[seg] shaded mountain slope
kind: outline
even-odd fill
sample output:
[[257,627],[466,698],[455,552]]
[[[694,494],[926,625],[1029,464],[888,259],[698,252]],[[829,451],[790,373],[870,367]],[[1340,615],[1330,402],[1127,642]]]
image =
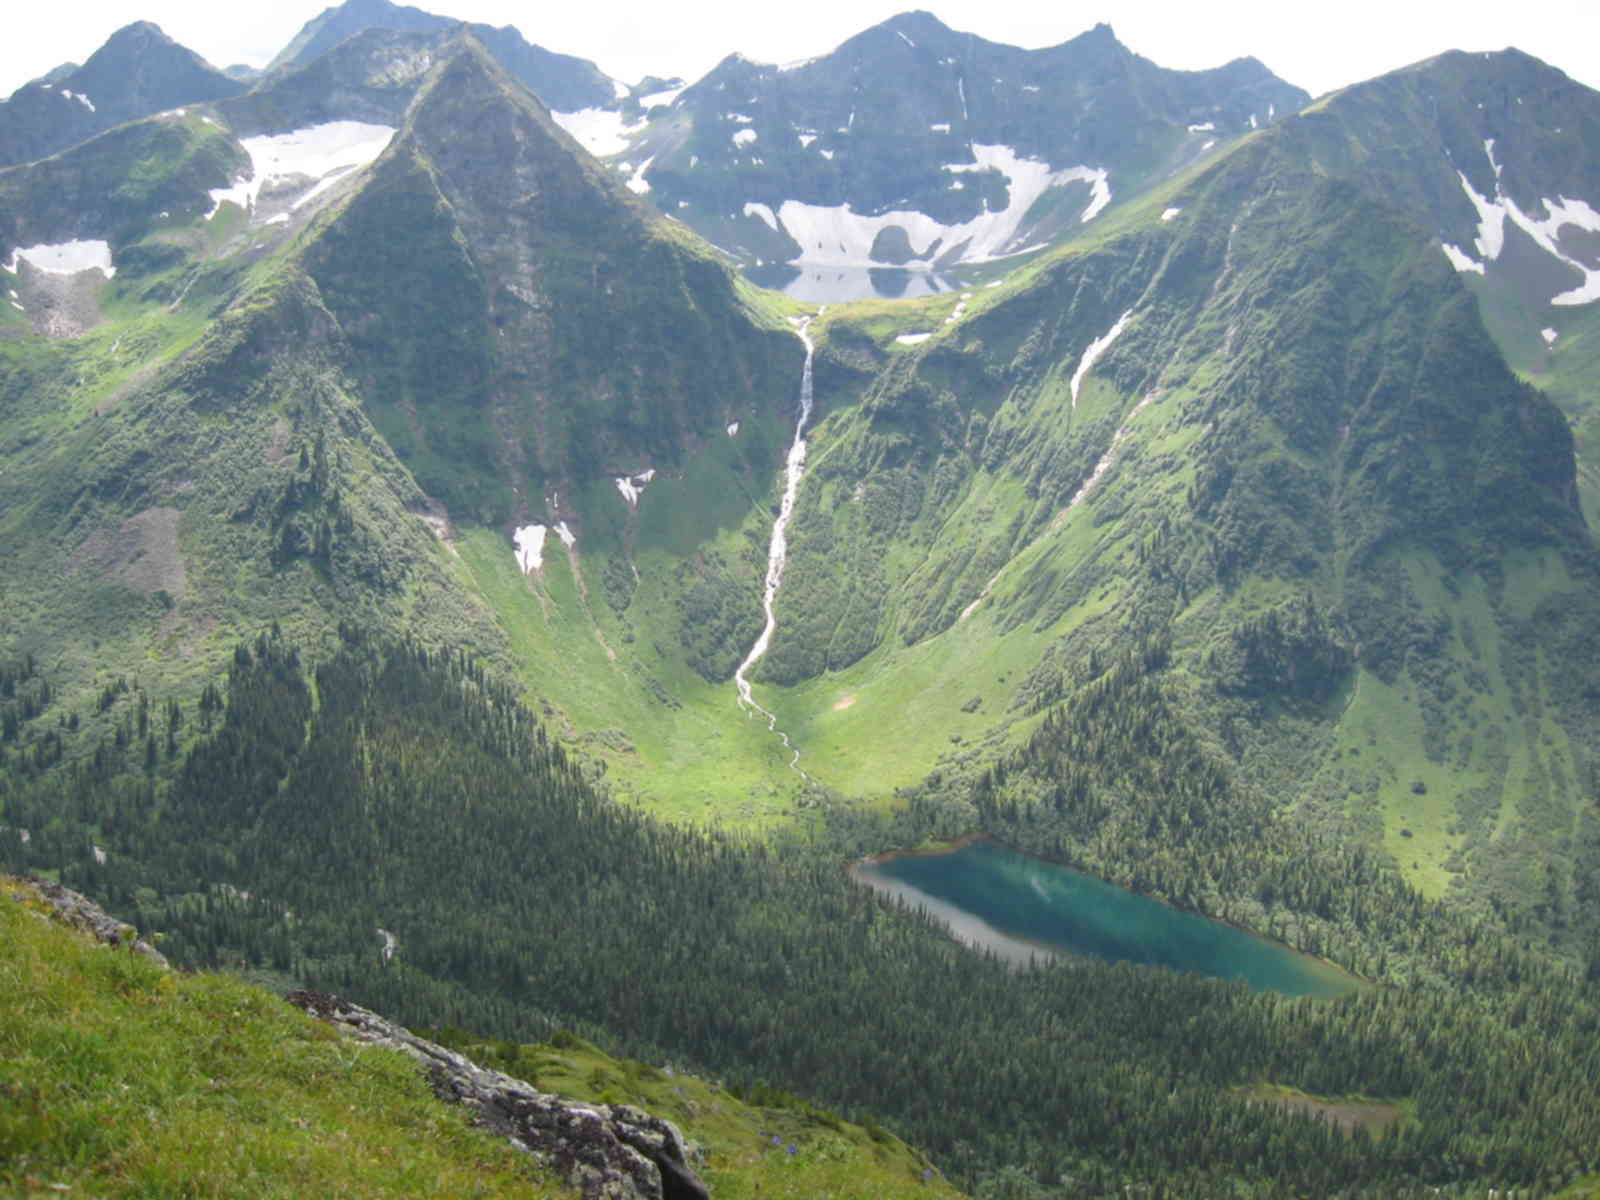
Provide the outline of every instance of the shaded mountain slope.
[[[868,29],[821,58],[776,68],[733,56],[650,115],[626,156],[657,202],[720,244],[755,258],[854,268],[983,260],[1061,235],[1212,148],[1215,143],[1296,110],[1309,97],[1249,59],[1204,72],[1169,72],[1126,50],[1104,24],[1060,46],[1032,52],[952,31],[928,13],[912,11]],[[993,230],[983,216],[1004,213],[1004,231]]]
[[[1132,636],[1171,635],[1188,713],[1246,774],[1312,819],[1380,840],[1419,885],[1440,891],[1456,878],[1479,898],[1564,921],[1541,897],[1546,885],[1564,910],[1583,889],[1581,840],[1592,823],[1589,756],[1598,714],[1579,679],[1600,622],[1593,595],[1597,566],[1577,500],[1571,436],[1559,411],[1508,369],[1431,230],[1306,154],[1299,118],[1262,135],[1020,286],[961,302],[974,310],[952,326],[933,308],[931,341],[907,349],[879,315],[832,315],[819,394],[838,409],[817,432],[765,677],[792,685],[832,673],[885,688],[940,653],[966,660],[988,637],[1009,667],[1006,645],[1032,644],[1035,664],[1022,679],[915,702],[950,729],[957,700],[1010,700],[1018,716]],[[848,737],[796,712],[790,728],[816,729],[822,757],[840,753]],[[870,772],[881,758],[858,750],[841,756]]]
[[199,56],[170,40],[156,25],[140,20],[117,31],[83,66],[26,84],[0,105],[0,167],[46,157],[122,123],[180,105],[218,100],[243,92],[245,86],[207,64]]
[[611,81],[588,60],[552,52],[527,42],[515,28],[462,22],[384,0],[349,0],[312,18],[268,66],[267,74],[308,66],[352,36],[374,29],[437,38],[463,28],[472,34],[513,78],[521,82],[553,108],[576,109],[615,103],[618,94]]
[[1398,206],[1437,235],[1439,247],[1477,297],[1484,322],[1512,366],[1550,393],[1572,422],[1577,438],[1584,503],[1592,525],[1600,511],[1594,466],[1600,454],[1600,418],[1590,371],[1600,300],[1600,94],[1514,49],[1489,55],[1454,52],[1343,91],[1321,103],[1296,126],[1306,153],[1383,202]]

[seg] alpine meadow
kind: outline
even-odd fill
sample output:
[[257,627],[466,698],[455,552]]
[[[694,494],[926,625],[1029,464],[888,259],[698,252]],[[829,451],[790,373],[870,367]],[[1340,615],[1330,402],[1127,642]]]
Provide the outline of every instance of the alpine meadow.
[[910,11],[800,63],[728,57],[702,78],[623,81],[518,32],[373,0],[351,0],[312,19],[266,68],[215,68],[144,20],[0,100],[0,1171],[5,1194],[699,1197],[1519,1197],[1600,1195],[1600,226],[1600,94],[1520,51],[1454,52],[1315,98],[1253,59],[1176,72],[1133,53],[1106,24],[1047,50],[997,44]]

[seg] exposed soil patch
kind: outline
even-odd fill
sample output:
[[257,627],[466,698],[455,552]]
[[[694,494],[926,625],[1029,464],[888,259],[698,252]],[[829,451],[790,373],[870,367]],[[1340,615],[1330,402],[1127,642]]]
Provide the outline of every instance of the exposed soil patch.
[[1272,1105],[1288,1111],[1301,1112],[1324,1119],[1347,1134],[1352,1134],[1357,1127],[1365,1128],[1369,1134],[1377,1135],[1401,1120],[1404,1114],[1399,1104],[1351,1099],[1323,1099],[1298,1092],[1270,1087],[1251,1090],[1248,1096],[1251,1102]]
[[835,702],[832,706],[832,711],[841,711],[851,707],[857,702],[857,695],[853,693],[845,696]]
[[157,507],[148,509],[124,521],[114,530],[104,529],[90,535],[73,553],[69,561],[72,570],[93,572],[107,582],[113,582],[148,595],[164,590],[176,603],[183,599],[186,587],[186,572],[178,544],[178,525],[181,514],[177,508]]
[[81,271],[72,275],[58,275],[36,270],[29,263],[19,271],[21,302],[37,333],[53,339],[76,337],[100,323],[99,295],[106,279],[99,270]]

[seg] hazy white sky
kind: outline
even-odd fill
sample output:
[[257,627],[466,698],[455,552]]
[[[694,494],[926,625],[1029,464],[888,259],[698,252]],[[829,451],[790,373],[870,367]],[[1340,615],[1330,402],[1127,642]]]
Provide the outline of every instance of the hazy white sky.
[[[1600,89],[1600,4],[1593,0],[1543,0],[1527,8],[1505,1],[1462,0],[1448,5],[1432,0],[1356,0],[1312,5],[1273,0],[1214,0],[1208,5],[1162,0],[1114,0],[1066,5],[1027,0],[920,0],[949,26],[993,40],[1032,48],[1058,44],[1102,21],[1110,22],[1124,45],[1163,66],[1182,69],[1208,68],[1247,54],[1258,58],[1279,75],[1316,95],[1449,49],[1492,50],[1514,45]],[[918,0],[812,0],[804,5],[741,0],[680,0],[676,3],[609,0],[542,5],[523,0],[419,0],[415,6],[444,15],[519,28],[528,40],[555,51],[589,58],[613,76],[632,83],[646,73],[697,78],[733,50],[761,61],[783,61],[823,54],[856,32],[914,6]],[[64,61],[83,62],[116,28],[138,19],[150,20],[219,67],[240,61],[262,66],[308,20],[328,6],[327,0],[291,0],[236,6],[209,0],[61,0],[41,5],[12,0],[0,49],[0,97]]]

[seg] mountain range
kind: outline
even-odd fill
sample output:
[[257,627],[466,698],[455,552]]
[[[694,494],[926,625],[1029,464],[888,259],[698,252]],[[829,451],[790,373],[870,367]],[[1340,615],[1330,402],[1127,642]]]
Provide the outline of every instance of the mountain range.
[[[535,770],[654,820],[770,844],[988,832],[1125,885],[1322,953],[1381,983],[1467,994],[1471,939],[1498,937],[1573,981],[1600,965],[1600,483],[1595,361],[1600,351],[1600,95],[1522,52],[1449,53],[1315,100],[1249,58],[1201,73],[1168,71],[1128,51],[1106,25],[1045,51],[1001,46],[906,12],[811,61],[774,66],[730,56],[701,80],[612,81],[588,62],[385,0],[351,0],[313,19],[256,80],[219,72],[142,22],[0,103],[0,716],[0,851],[175,923],[213,886],[284,896],[302,885],[267,862],[262,832],[319,823],[270,796],[353,770],[350,796],[420,767],[407,718],[370,716],[366,741],[331,715],[341,655],[400,639],[428,661],[478,664],[450,684],[490,698],[461,727],[481,732],[522,706],[562,757]],[[261,808],[155,839],[204,770],[236,780]],[[456,986],[442,945],[423,985],[381,984],[434,1023]],[[669,1027],[619,1004],[593,1020],[670,1055]],[[1478,1146],[1471,1175],[1412,1174],[1406,1184],[1531,1181]],[[998,1165],[987,1131],[942,1146],[969,1180]],[[509,968],[474,976],[487,1015],[521,1003]],[[427,852],[378,834],[338,869]],[[1240,867],[1251,847],[1311,872],[1313,883]],[[211,723],[262,665],[261,707]],[[199,837],[169,897],[153,865]],[[602,1003],[575,967],[563,1006]],[[1542,1185],[1600,1168],[1577,1150]],[[732,1041],[692,1052],[733,1071]],[[61,799],[89,779],[117,801]],[[294,909],[339,904],[308,882]],[[851,1086],[819,1067],[795,1088]]]

